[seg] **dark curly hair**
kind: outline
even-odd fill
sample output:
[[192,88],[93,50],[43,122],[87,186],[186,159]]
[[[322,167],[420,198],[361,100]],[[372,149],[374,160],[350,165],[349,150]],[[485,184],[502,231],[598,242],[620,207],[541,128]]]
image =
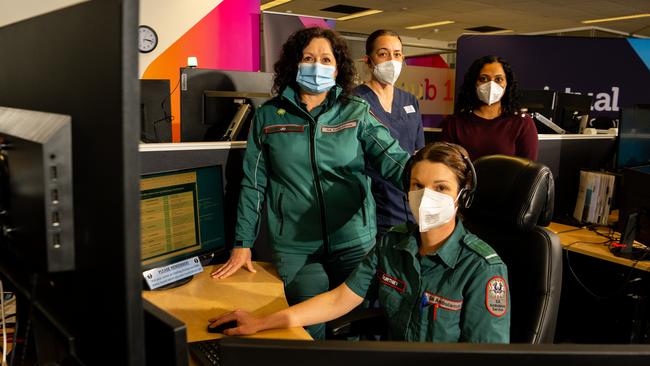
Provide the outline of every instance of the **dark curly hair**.
[[354,86],[354,80],[356,72],[353,60],[350,54],[346,41],[336,32],[331,30],[318,27],[312,27],[299,30],[291,35],[282,48],[282,52],[280,58],[274,65],[274,77],[273,92],[278,96],[288,86],[292,86],[295,90],[299,90],[296,80],[298,65],[302,60],[304,48],[315,38],[325,38],[330,42],[336,61],[338,73],[336,79],[336,83],[343,88],[342,96],[344,101],[351,93]]
[[517,82],[510,65],[505,59],[497,56],[488,55],[480,58],[474,61],[466,73],[457,98],[454,109],[455,114],[469,114],[473,110],[479,107],[483,104],[478,98],[476,92],[476,83],[480,72],[484,65],[497,62],[501,64],[505,73],[507,84],[504,94],[501,100],[502,114],[518,114],[520,108],[518,99]]

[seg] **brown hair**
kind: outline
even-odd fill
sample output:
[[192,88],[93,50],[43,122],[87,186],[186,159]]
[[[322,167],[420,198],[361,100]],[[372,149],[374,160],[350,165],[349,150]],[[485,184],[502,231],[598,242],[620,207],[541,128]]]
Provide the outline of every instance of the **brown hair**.
[[402,43],[400,36],[395,32],[391,30],[384,29],[380,29],[373,32],[369,35],[366,41],[365,45],[366,55],[370,57],[374,49],[374,44],[377,38],[384,36],[391,36],[395,37]]
[[435,142],[426,145],[413,156],[410,163],[407,167],[404,175],[405,177],[404,187],[408,192],[408,186],[410,183],[410,177],[411,171],[414,165],[419,162],[425,160],[436,163],[441,163],[450,168],[457,178],[459,192],[463,187],[468,191],[473,191],[474,180],[472,176],[473,169],[469,167],[469,163],[468,153],[465,148],[456,144],[445,142]]

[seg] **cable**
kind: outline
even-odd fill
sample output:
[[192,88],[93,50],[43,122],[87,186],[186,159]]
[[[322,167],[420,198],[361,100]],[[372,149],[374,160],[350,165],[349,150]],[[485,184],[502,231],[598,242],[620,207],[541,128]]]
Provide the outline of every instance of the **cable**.
[[608,226],[603,226],[608,228],[608,233],[606,234],[599,232],[597,228],[600,226],[596,225],[591,225],[586,228],[590,231],[592,231],[598,235],[607,238],[611,242],[618,240],[619,239],[614,236],[614,231],[612,227]]
[[584,228],[580,227],[576,227],[578,228],[570,229],[561,231],[554,233],[557,235],[566,233],[576,231],[582,230]]
[[[36,300],[36,295],[38,280],[38,274],[34,273],[30,278],[31,284],[29,299],[29,309],[26,317],[27,321],[25,327],[24,338],[22,341],[22,351],[20,356],[19,365],[24,365],[28,347],[29,345],[29,335],[31,330],[31,326]],[[11,358],[9,366],[14,366],[17,351],[16,346],[17,346],[20,327],[18,323],[20,317],[16,317],[16,326],[13,341],[14,347],[12,351]]]
[[5,304],[4,303],[4,292],[2,280],[0,280],[0,315],[2,318],[2,333],[3,337],[2,356],[2,366],[6,366],[7,346],[7,340],[6,321],[4,309]]
[[161,106],[163,109],[163,115],[164,113],[164,104],[167,99],[171,98],[171,97],[179,85],[180,85],[181,78],[180,76],[176,85],[172,90],[168,96],[161,101]]
[[154,131],[155,138],[155,142],[160,142],[160,138],[158,132],[158,124],[161,122],[166,122],[171,123],[174,119],[174,115],[167,115],[165,108],[165,102],[170,99],[173,94],[180,84],[181,78],[179,77],[178,81],[170,93],[162,100],[160,105],[163,113],[163,118],[157,120],[152,123]]
[[[597,299],[602,300],[610,298],[620,294],[626,287],[629,284],[632,274],[636,268],[638,261],[636,259],[627,274],[621,286],[610,294],[604,295],[599,295],[594,292],[590,289],[581,281],[579,277],[575,272],[571,264],[569,256],[569,252],[568,248],[573,245],[578,243],[593,244],[605,245],[609,246],[613,240],[608,237],[608,240],[601,242],[597,242],[575,241],[565,246],[565,256],[568,267],[573,277],[576,281],[588,294]],[[603,234],[599,235],[607,237]]]

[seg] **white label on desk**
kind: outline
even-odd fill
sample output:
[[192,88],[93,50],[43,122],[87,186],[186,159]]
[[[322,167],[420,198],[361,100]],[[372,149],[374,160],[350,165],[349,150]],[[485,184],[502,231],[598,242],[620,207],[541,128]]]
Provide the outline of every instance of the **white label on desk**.
[[150,289],[155,289],[173,282],[180,280],[198,273],[202,272],[203,268],[198,257],[194,257],[165,266],[152,269],[143,272],[143,275]]

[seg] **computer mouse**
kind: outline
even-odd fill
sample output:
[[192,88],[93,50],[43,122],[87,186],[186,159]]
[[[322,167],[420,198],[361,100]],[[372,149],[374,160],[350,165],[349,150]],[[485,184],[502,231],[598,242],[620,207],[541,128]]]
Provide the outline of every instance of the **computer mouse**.
[[232,320],[211,328],[209,324],[207,329],[209,333],[219,333],[223,334],[224,329],[236,328],[237,326],[237,322],[236,320]]

